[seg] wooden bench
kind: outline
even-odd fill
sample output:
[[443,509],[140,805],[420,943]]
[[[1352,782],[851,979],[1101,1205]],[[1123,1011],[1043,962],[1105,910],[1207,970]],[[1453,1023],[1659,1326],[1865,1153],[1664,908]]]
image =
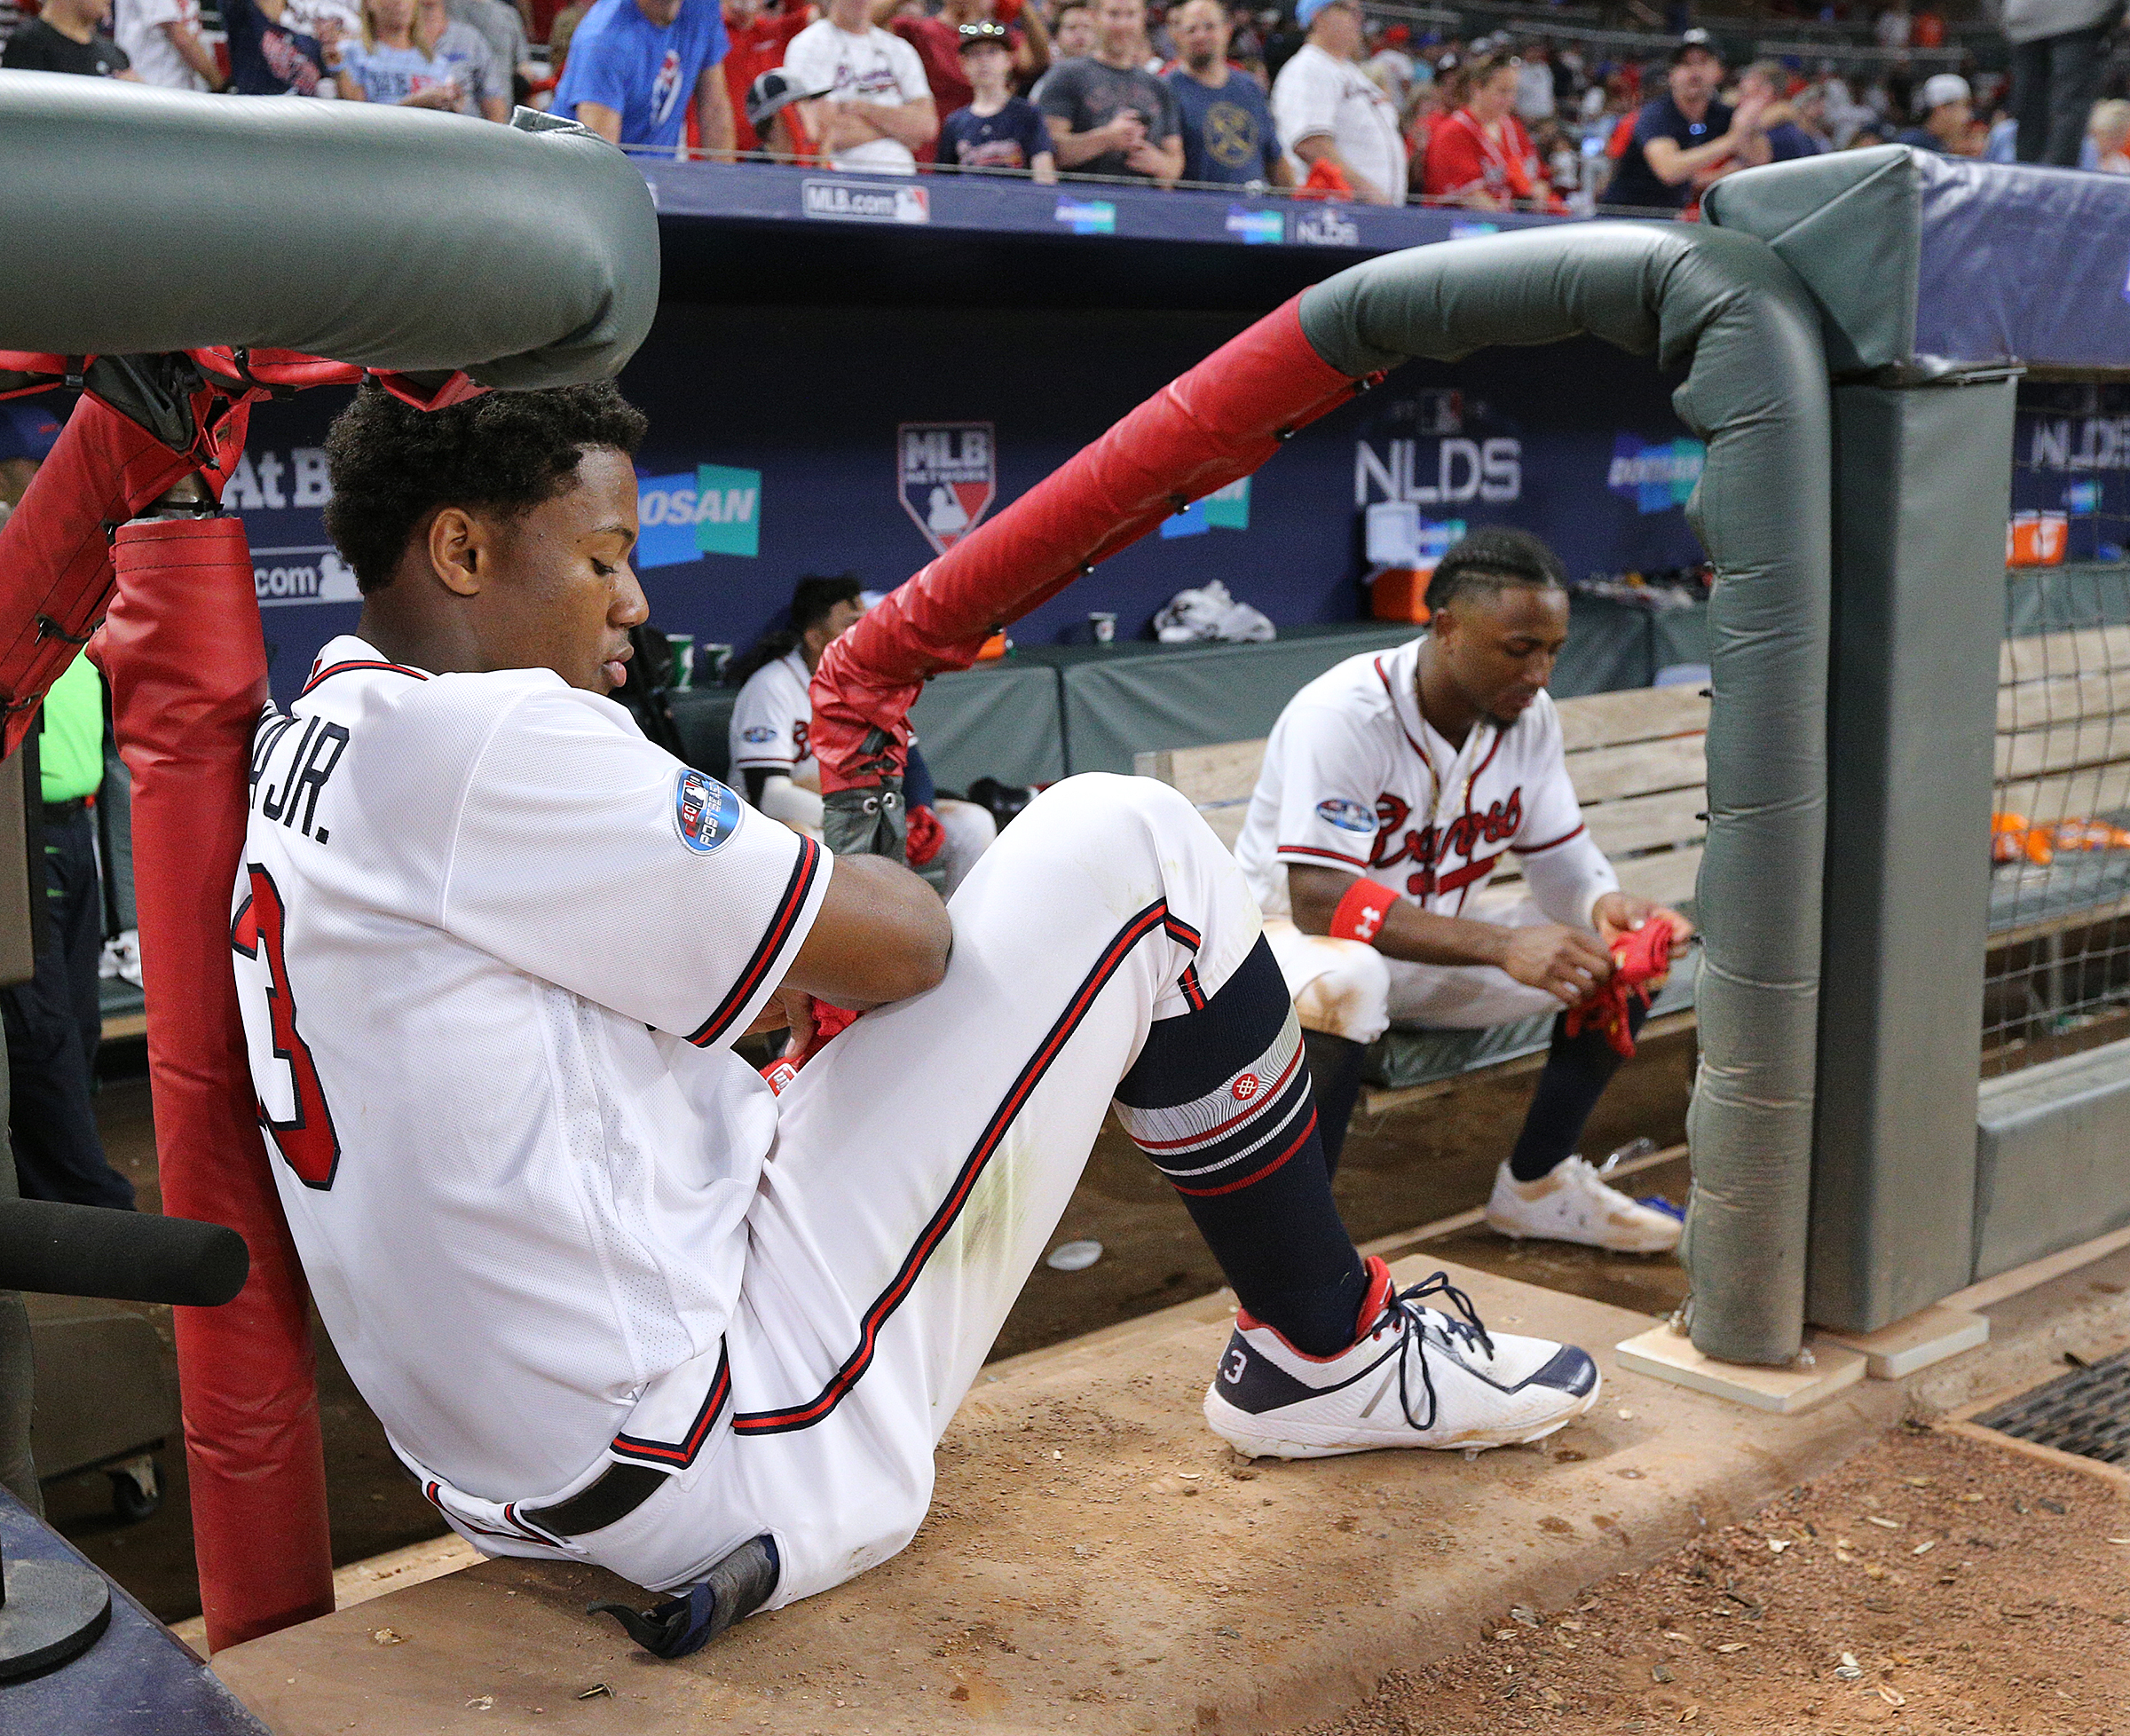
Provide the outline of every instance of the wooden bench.
[[[1557,701],[1570,774],[1593,838],[1613,861],[1623,888],[1673,905],[1692,898],[1705,833],[1706,731],[1710,701],[1696,687],[1678,686],[1612,692]],[[1189,798],[1231,850],[1240,832],[1262,762],[1266,742],[1261,740],[1139,754],[1134,772],[1166,782]],[[1489,888],[1520,881],[1520,872],[1497,873]]]
[[[1706,831],[1706,735],[1710,701],[1698,686],[1674,686],[1616,691],[1557,701],[1570,774],[1592,837],[1613,861],[1623,888],[1666,904],[1684,906],[1692,900]],[[1239,835],[1263,760],[1263,739],[1140,754],[1134,772],[1167,783],[1188,797],[1231,850]],[[1438,1076],[1370,1093],[1367,1107],[1375,1113],[1448,1091],[1456,1079],[1476,1072],[1534,1068],[1544,1046],[1543,1020],[1471,1036],[1461,1057],[1452,1038]],[[1653,1019],[1646,1032],[1653,1038],[1692,1026],[1690,1006]],[[1489,894],[1522,884],[1512,856],[1489,885]]]

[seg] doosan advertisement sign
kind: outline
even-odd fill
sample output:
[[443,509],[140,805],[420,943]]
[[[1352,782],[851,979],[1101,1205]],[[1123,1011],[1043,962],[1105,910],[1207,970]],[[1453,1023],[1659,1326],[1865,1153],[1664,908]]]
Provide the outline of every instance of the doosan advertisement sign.
[[639,538],[634,558],[639,569],[691,563],[707,555],[758,556],[762,479],[760,470],[705,464],[690,473],[639,477]]

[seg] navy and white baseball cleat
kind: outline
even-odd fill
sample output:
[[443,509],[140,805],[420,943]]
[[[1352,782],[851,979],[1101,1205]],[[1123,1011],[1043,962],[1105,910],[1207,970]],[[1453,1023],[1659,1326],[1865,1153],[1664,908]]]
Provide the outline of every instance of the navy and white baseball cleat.
[[[1543,1339],[1487,1333],[1467,1298],[1441,1274],[1394,1294],[1384,1262],[1370,1259],[1370,1286],[1359,1319],[1367,1323],[1353,1345],[1329,1358],[1314,1358],[1298,1351],[1274,1330],[1241,1313],[1203,1405],[1209,1426],[1242,1454],[1284,1458],[1328,1456],[1387,1448],[1479,1448],[1542,1440],[1592,1409],[1598,1394],[1599,1373],[1587,1352]],[[1420,1305],[1427,1297],[1441,1298],[1458,1312],[1454,1314]]]

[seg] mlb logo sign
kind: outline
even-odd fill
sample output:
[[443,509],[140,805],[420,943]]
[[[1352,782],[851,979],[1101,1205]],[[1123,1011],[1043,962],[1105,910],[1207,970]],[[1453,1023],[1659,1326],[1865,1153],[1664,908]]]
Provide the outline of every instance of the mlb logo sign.
[[633,559],[638,569],[693,562],[710,553],[753,557],[759,554],[761,472],[725,466],[702,465],[692,474],[639,477],[639,539]]
[[988,422],[901,424],[897,433],[899,493],[904,508],[936,552],[943,555],[979,524],[996,497],[995,443],[994,424]]

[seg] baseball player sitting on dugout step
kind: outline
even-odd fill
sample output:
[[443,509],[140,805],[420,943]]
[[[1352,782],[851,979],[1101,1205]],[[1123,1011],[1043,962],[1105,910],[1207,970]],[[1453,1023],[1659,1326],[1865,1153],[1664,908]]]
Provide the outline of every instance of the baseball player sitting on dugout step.
[[[1562,565],[1542,541],[1518,530],[1482,527],[1452,547],[1430,579],[1430,632],[1394,651],[1349,658],[1299,690],[1275,722],[1236,850],[1304,1030],[1327,1159],[1334,1170],[1360,1090],[1365,1050],[1392,1022],[1477,1030],[1556,1012],[1550,1048],[1515,1148],[1498,1171],[1486,1219],[1500,1233],[1650,1253],[1676,1247],[1681,1221],[1623,1195],[1575,1152],[1589,1116],[1620,1062],[1604,1031],[1593,1024],[1571,1037],[1566,1013],[1612,975],[1611,943],[1655,917],[1673,922],[1672,959],[1683,958],[1692,929],[1680,914],[1625,891],[1585,827],[1566,769],[1558,714],[1545,689],[1569,626]],[[1504,851],[1517,854],[1527,891],[1511,905],[1479,900]],[[1638,1029],[1645,1005],[1629,1002],[1629,1030]]]
[[[645,739],[612,692],[647,605],[632,568],[642,419],[609,385],[493,394],[424,414],[367,385],[329,431],[330,530],[365,594],[359,630],[327,644],[292,711],[262,717],[231,934],[251,1066],[280,1197],[318,1306],[355,1384],[451,1526],[487,1553],[591,1561],[675,1598],[624,1622],[651,1650],[675,1656],[751,1610],[819,1593],[902,1550],[927,1511],[935,1447],[1062,1212],[1109,1104],[1180,1195],[1242,1303],[1203,1403],[1211,1426],[1245,1453],[1307,1457],[1388,1447],[1479,1447],[1542,1438],[1595,1402],[1598,1370],[1581,1349],[1487,1331],[1442,1275],[1400,1292],[1352,1246],[1333,1207],[1295,1014],[1241,871],[1181,796],[1147,778],[1075,777],[1035,799],[946,905],[900,863],[829,855]],[[810,1030],[809,995],[866,1009],[777,1095],[731,1048],[749,1030]]]

